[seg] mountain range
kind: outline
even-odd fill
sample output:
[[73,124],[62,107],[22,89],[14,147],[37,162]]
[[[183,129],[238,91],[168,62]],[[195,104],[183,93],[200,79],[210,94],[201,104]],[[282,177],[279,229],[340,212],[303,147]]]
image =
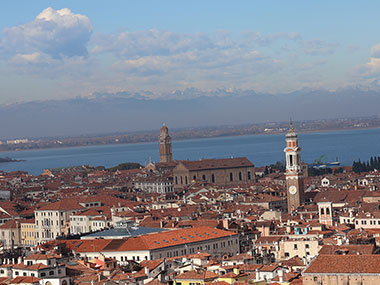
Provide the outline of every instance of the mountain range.
[[151,130],[159,129],[164,122],[169,128],[175,128],[259,123],[278,121],[287,121],[290,117],[294,120],[314,120],[364,116],[378,116],[380,103],[380,91],[374,89],[352,88],[347,88],[334,91],[302,89],[296,92],[281,94],[259,94],[252,90],[232,90],[222,89],[211,91],[203,91],[198,89],[191,88],[181,91],[177,91],[165,94],[149,92],[133,93],[127,92],[111,93],[96,93],[89,97],[79,97],[71,99],[22,102],[6,105],[0,105],[0,139],[4,139],[26,137],[31,138],[88,135],[94,134]]

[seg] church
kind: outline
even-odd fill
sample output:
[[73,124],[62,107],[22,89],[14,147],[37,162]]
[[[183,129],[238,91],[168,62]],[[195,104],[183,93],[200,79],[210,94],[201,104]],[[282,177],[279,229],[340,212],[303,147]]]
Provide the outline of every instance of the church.
[[244,157],[234,158],[210,159],[203,159],[194,161],[186,160],[173,160],[172,145],[172,140],[169,134],[168,128],[164,125],[160,130],[159,140],[160,163],[151,164],[147,166],[148,169],[154,171],[158,171],[162,173],[171,173],[173,178],[173,184],[175,188],[180,188],[198,182],[209,183],[221,186],[226,186],[244,184],[255,182],[255,168],[254,164]]
[[[254,164],[245,157],[214,159],[203,159],[194,161],[186,160],[173,160],[172,145],[172,140],[169,134],[169,130],[166,126],[162,126],[160,130],[159,140],[160,162],[154,164],[150,163],[147,167],[149,170],[172,175],[174,188],[181,188],[197,182],[209,183],[221,186],[232,186],[253,183],[256,181]],[[288,212],[290,213],[296,210],[305,203],[304,184],[304,166],[301,160],[301,148],[298,143],[298,137],[293,128],[292,122],[290,122],[290,128],[285,138],[286,142],[286,146],[284,150],[286,162],[286,173],[285,171],[287,196]]]

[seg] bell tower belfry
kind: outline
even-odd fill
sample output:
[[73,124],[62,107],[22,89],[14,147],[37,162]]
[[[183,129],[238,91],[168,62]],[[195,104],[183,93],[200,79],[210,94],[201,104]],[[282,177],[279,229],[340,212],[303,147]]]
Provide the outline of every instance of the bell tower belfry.
[[284,150],[286,158],[286,174],[285,172],[286,180],[287,193],[288,211],[289,213],[295,210],[304,203],[304,186],[302,169],[301,164],[301,149],[298,144],[298,136],[294,131],[292,121],[290,121],[290,127],[288,132],[286,135],[286,147]]
[[168,128],[164,125],[160,128],[159,142],[160,162],[171,162],[172,160],[172,140],[168,132]]

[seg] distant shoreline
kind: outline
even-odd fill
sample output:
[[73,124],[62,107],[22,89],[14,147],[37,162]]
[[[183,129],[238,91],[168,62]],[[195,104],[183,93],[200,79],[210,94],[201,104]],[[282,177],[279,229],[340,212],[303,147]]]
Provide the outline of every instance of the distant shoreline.
[[[150,139],[143,140],[139,141],[123,142],[93,143],[89,144],[67,145],[61,144],[63,145],[39,146],[31,146],[27,148],[19,149],[18,148],[12,149],[0,149],[0,153],[3,152],[10,152],[31,151],[53,149],[61,149],[100,146],[115,145],[136,144],[153,143],[158,140],[155,136],[150,133],[151,137]],[[173,138],[173,141],[179,141],[204,139],[235,137],[247,136],[266,135],[277,135],[286,133],[286,131],[261,132],[251,133],[231,134],[229,133],[216,135],[204,136],[200,134],[186,137],[180,137],[176,138],[176,134],[180,131],[174,130],[171,134]],[[302,129],[297,131],[297,128],[295,128],[298,134],[316,133],[324,133],[342,131],[364,130],[371,129],[379,129],[380,126],[372,126],[368,127],[354,127],[334,128],[330,128],[312,129],[308,130]],[[21,160],[15,160],[1,161],[0,157],[0,163],[14,162],[23,161]],[[84,139],[87,137],[82,137],[79,139]]]
[[0,163],[4,163],[15,162],[21,162],[26,160],[21,160],[13,159],[8,157],[2,158],[4,157],[0,157]]

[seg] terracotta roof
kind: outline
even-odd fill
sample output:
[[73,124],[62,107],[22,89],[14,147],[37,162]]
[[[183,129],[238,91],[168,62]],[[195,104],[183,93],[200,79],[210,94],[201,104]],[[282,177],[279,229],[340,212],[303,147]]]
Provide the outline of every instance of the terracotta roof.
[[359,254],[370,255],[373,253],[374,249],[374,245],[372,244],[362,244],[358,245],[354,244],[351,244],[347,245],[343,245],[339,246],[335,245],[325,245],[320,249],[319,254],[325,255],[340,254],[340,255],[345,254]]
[[14,219],[10,220],[9,220],[2,225],[1,224],[0,229],[10,229],[19,228],[20,226],[20,220]]
[[380,255],[319,255],[310,265],[304,272],[304,274],[311,273],[309,274],[318,273],[348,273],[355,274],[359,273],[376,274],[380,274]]
[[248,159],[244,157],[243,157],[238,158],[218,159],[205,159],[194,161],[179,161],[189,170],[193,170],[218,169],[229,168],[250,167],[254,167],[254,166]]
[[178,275],[178,276],[175,277],[175,279],[186,279],[193,280],[191,279],[199,280],[203,280],[214,279],[218,278],[218,275],[212,272],[208,271],[199,271],[191,270],[193,271],[188,271]]
[[27,260],[46,260],[51,259],[58,258],[60,257],[55,255],[39,254],[35,254],[28,256],[24,259]]
[[19,276],[10,281],[10,284],[31,283],[39,283],[39,282],[41,279],[37,277],[29,276]]
[[54,203],[51,203],[44,206],[36,210],[39,211],[45,210],[58,211],[66,211],[83,209],[83,206],[82,206],[74,200],[70,199],[64,199],[66,200],[61,200]]
[[22,263],[18,264],[16,264],[12,266],[14,268],[28,270],[39,270],[49,268],[49,266],[47,266],[41,263],[37,263],[30,265],[26,265]]
[[255,244],[265,243],[266,244],[270,244],[278,242],[284,237],[281,236],[261,236],[263,237],[259,237],[255,242]]
[[195,242],[230,236],[237,235],[227,231],[216,229],[209,227],[196,227],[194,228],[190,228],[150,234],[129,239],[120,247],[118,251],[142,250],[155,249],[184,244]]

